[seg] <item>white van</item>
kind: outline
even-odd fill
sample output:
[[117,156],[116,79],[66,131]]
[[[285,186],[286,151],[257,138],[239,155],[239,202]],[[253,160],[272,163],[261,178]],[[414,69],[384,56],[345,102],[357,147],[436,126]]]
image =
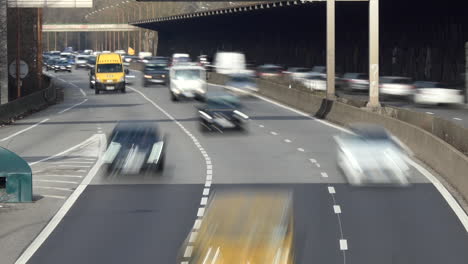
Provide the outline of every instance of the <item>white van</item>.
[[175,53],[172,55],[171,66],[174,66],[181,63],[186,63],[191,62],[191,59],[189,54],[183,53]]
[[200,66],[184,65],[178,65],[170,68],[169,77],[169,89],[171,94],[171,98],[174,102],[182,98],[191,98],[204,99],[206,92],[206,73],[204,68]]
[[238,52],[218,52],[215,56],[214,65],[216,72],[222,74],[237,74],[246,72],[246,65],[245,54]]

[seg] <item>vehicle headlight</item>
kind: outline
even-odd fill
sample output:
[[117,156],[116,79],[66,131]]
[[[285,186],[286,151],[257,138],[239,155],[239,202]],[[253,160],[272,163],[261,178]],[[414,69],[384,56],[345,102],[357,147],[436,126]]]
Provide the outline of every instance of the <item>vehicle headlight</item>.
[[164,78],[166,77],[165,74],[162,74],[161,77]]
[[143,75],[145,76],[143,77],[148,79],[153,77],[150,75]]

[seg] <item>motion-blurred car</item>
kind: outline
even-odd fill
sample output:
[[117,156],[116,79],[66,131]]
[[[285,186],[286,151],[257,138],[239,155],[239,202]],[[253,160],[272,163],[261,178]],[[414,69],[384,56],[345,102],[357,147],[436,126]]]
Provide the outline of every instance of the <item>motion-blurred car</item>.
[[165,137],[161,135],[156,124],[151,122],[119,122],[112,131],[107,149],[103,157],[103,162],[107,167],[108,171],[111,172],[126,174],[137,174],[143,171],[149,171],[156,172],[164,170],[165,154],[165,146],[166,142]]
[[294,79],[303,78],[307,76],[311,71],[311,69],[309,68],[293,67],[291,67],[286,70],[288,71],[284,71],[284,74],[294,80]]
[[167,83],[168,77],[169,75],[168,60],[155,60],[153,61],[149,61],[149,62],[145,64],[143,71],[143,87],[147,87],[152,84],[161,84],[166,85]]
[[173,66],[179,65],[177,64],[182,64],[186,63],[191,62],[191,59],[189,54],[183,53],[174,53],[172,56],[170,64],[171,68]]
[[380,94],[387,96],[412,97],[415,91],[415,87],[412,82],[411,78],[405,77],[385,76],[380,78],[380,84],[379,86]]
[[200,66],[205,67],[205,70],[209,64],[210,66],[211,58],[207,56],[209,55],[201,55],[197,57],[197,58],[199,65]]
[[129,69],[126,68],[124,71],[125,73],[125,83],[128,84],[134,84],[136,76],[135,76],[134,72],[129,70]]
[[182,98],[193,98],[202,99],[205,97],[206,89],[206,72],[204,68],[199,66],[185,65],[178,65],[170,68],[169,75],[169,88],[171,95],[171,100],[176,101]]
[[59,60],[60,62],[60,57],[56,56],[52,56],[51,58],[50,56],[46,62],[46,71],[53,70],[54,70],[54,67]]
[[268,64],[267,64],[257,67],[256,73],[256,76],[261,78],[266,77],[278,77],[283,75],[283,67],[276,65]]
[[68,72],[72,72],[72,65],[66,60],[60,60],[56,62],[53,68],[54,71],[57,72],[61,72],[63,71]]
[[83,68],[87,68],[88,58],[88,56],[86,55],[77,55],[75,59],[75,69]]
[[416,81],[414,85],[416,89],[414,96],[414,103],[419,104],[431,105],[444,104],[462,104],[464,101],[464,96],[461,90],[453,88],[451,89],[446,85],[442,83],[438,82],[420,81]]
[[338,147],[337,158],[338,166],[342,171],[350,184],[356,186],[386,185],[401,186],[409,186],[410,169],[406,161],[407,157],[403,147],[399,145],[398,141],[383,128],[377,125],[363,124],[352,125],[353,136],[348,134],[334,137]]
[[[261,263],[288,264],[294,263],[294,226],[292,193],[285,190],[275,190],[253,191],[238,190],[234,191],[216,191],[209,200],[197,236],[193,236],[191,232],[181,247],[178,256],[177,263],[187,262],[193,264],[211,263],[216,264],[238,263],[253,264]],[[191,247],[191,256],[184,259],[189,242]]]
[[310,89],[313,90],[325,91],[327,86],[327,81],[325,77],[320,75],[309,75],[307,76],[302,78],[296,79],[301,83],[305,86],[305,87]]
[[138,61],[139,57],[137,56],[131,55],[127,55],[129,56],[125,56],[123,59],[124,63],[123,61],[124,66],[130,66],[131,61],[132,62],[134,62]]
[[234,74],[229,76],[229,80],[226,82],[226,86],[233,88],[236,88],[232,91],[237,95],[239,96],[246,95],[250,95],[256,92],[258,92],[258,89],[255,80],[254,80],[252,75],[248,74]]
[[216,91],[208,93],[205,99],[205,103],[201,106],[198,107],[198,111],[200,119],[200,127],[201,131],[211,131],[215,130],[220,131],[228,129],[233,129],[244,130],[249,118],[249,116],[242,112],[242,106],[238,97],[228,92]]
[[308,75],[316,76],[319,75],[317,76],[322,76],[326,78],[327,71],[326,66],[314,66],[311,71],[310,71]]
[[339,86],[342,90],[350,92],[355,91],[365,91],[369,90],[369,78],[368,74],[360,73],[346,73],[339,79],[341,80],[337,81],[337,86]]

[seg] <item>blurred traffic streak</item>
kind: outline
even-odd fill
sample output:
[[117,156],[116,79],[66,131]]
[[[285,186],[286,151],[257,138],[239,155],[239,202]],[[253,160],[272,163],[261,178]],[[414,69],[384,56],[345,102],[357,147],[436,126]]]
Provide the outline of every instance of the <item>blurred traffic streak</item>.
[[[294,263],[294,249],[293,245],[294,235],[293,203],[292,192],[285,190],[265,190],[261,191],[240,190],[236,191],[218,191],[211,196],[206,207],[205,213],[199,229],[194,240],[190,232],[179,252],[177,263],[183,263],[182,260],[192,264],[200,263],[225,264],[249,263],[253,264],[262,263],[290,264]],[[193,248],[191,256],[184,254],[188,246]]]
[[368,91],[369,89],[369,78],[368,74],[360,73],[345,73],[336,83],[339,88],[347,92]]
[[296,79],[301,83],[307,88],[313,90],[325,91],[327,86],[327,84],[326,77],[319,75],[309,75],[302,78],[300,78]]
[[257,67],[256,73],[256,76],[261,78],[268,77],[278,77],[283,75],[283,67],[282,67],[278,65],[268,64],[267,64]]
[[232,91],[235,92],[233,93],[239,96],[250,95],[256,92],[258,92],[258,89],[255,80],[253,79],[253,75],[246,73],[244,74],[233,74],[229,76],[229,78],[226,83],[226,86],[231,87],[236,89]]
[[286,72],[285,70],[283,73],[288,77],[294,80],[294,79],[303,78],[307,76],[311,70],[310,68],[294,67],[289,67]]
[[445,84],[438,82],[419,81],[414,83],[416,89],[414,96],[414,103],[419,104],[433,105],[442,104],[462,104],[464,101],[464,96],[461,90],[454,88],[450,88]]
[[388,76],[380,77],[380,88],[379,86],[380,93],[384,96],[395,96],[400,97],[407,98],[411,97],[414,93],[415,86],[413,84],[411,78],[406,77]]
[[215,59],[213,67],[217,73],[229,75],[249,72],[247,69],[245,55],[239,52],[216,52]]
[[377,186],[381,185],[402,186],[406,186],[410,185],[409,179],[410,175],[410,169],[406,161],[406,155],[404,147],[400,145],[399,141],[382,127],[372,124],[355,124],[350,128],[354,132],[353,136],[348,134],[335,136],[337,147],[337,158],[338,166],[342,171],[350,184],[356,186]]
[[151,174],[160,172],[164,169],[166,137],[160,134],[156,124],[151,122],[147,123],[143,122],[119,122],[113,130],[109,138],[107,149],[103,157],[103,164],[106,165],[108,173],[115,174],[137,174],[141,172],[145,172]]
[[204,104],[198,107],[198,111],[200,123],[200,129],[202,132],[215,131],[223,132],[225,130],[238,130],[245,131],[249,116],[242,112],[242,105],[238,97],[231,93],[223,91],[215,91],[207,93]]

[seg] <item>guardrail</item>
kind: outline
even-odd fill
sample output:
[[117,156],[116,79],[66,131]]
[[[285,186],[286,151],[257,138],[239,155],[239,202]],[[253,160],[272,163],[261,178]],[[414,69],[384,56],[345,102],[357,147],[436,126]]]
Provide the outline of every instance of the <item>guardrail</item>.
[[[445,178],[449,184],[461,194],[465,200],[468,200],[468,159],[466,155],[468,151],[468,130],[453,123],[453,122],[436,117],[428,116],[422,113],[394,107],[384,107],[374,112],[365,108],[365,102],[339,98],[335,100],[328,100],[319,94],[308,91],[299,85],[292,83],[291,86],[271,80],[263,79],[257,79],[257,86],[260,94],[320,118],[345,126],[358,122],[368,122],[382,125],[409,147],[417,157]],[[208,82],[224,85],[229,77],[214,73],[210,73]]]
[[9,123],[21,116],[25,115],[32,112],[37,111],[55,103],[63,99],[63,94],[60,88],[56,85],[54,81],[51,77],[47,75],[43,75],[44,80],[44,84],[48,86],[48,87],[42,90],[20,98],[2,105],[0,105],[0,123]]

